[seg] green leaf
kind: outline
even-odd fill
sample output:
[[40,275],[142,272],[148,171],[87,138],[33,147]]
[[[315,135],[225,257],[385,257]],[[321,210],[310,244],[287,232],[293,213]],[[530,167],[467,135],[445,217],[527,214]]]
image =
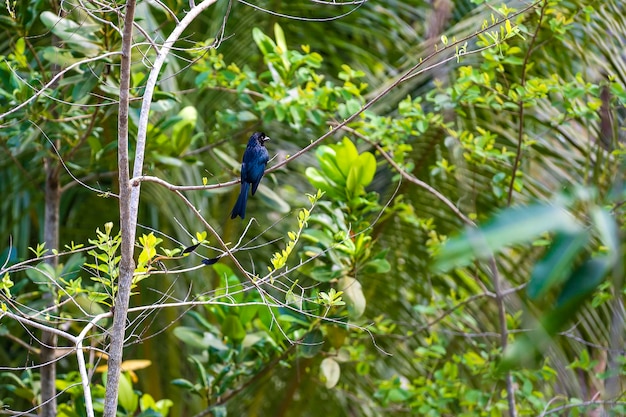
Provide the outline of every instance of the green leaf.
[[607,257],[601,257],[587,260],[571,274],[558,299],[555,308],[541,318],[539,328],[522,335],[511,345],[506,349],[501,364],[497,367],[502,371],[521,366],[534,366],[541,358],[542,352],[549,348],[553,336],[563,329],[565,325],[573,319],[585,300],[597,287],[602,281],[610,269],[612,261]]
[[178,378],[171,381],[171,384],[178,387],[185,389],[191,390],[194,388],[194,384],[191,382],[187,380],[182,378]]
[[259,305],[245,305],[240,307],[239,308],[239,319],[242,325],[244,326],[252,321],[256,316],[260,307]]
[[205,348],[210,347],[215,349],[219,351],[225,351],[230,349],[218,338],[213,334],[211,333],[205,333],[204,336],[203,340]]
[[93,34],[101,30],[100,26],[84,22],[78,23],[73,21],[67,17],[60,17],[49,11],[43,11],[40,16],[41,22],[64,42],[71,45],[73,49],[82,53],[87,57],[96,56],[99,52],[100,48],[94,41]]
[[[211,323],[202,315],[197,312],[192,310],[186,314],[191,317],[199,324],[204,327],[204,329],[210,332],[216,333],[219,331],[216,326]],[[233,272],[226,266],[225,268],[231,273]],[[214,270],[217,265],[224,265],[222,264],[216,264],[213,266]],[[216,270],[219,276],[221,272]],[[190,329],[192,328],[187,328]]]
[[280,213],[287,213],[291,211],[291,206],[278,194],[271,188],[261,183],[258,189],[258,192],[264,204],[265,204],[269,207],[271,212]]
[[347,138],[344,138],[341,142],[333,146],[336,161],[338,166],[342,173],[344,178],[347,178],[353,163],[359,157],[357,149],[353,142]]
[[132,384],[130,380],[130,376],[123,372],[119,379],[119,392],[118,397],[119,405],[123,407],[128,413],[128,414],[132,415],[138,406],[139,400],[138,396],[133,390]]
[[191,144],[191,140],[193,135],[193,130],[197,124],[198,114],[196,108],[192,106],[186,106],[178,113],[178,117],[180,118],[172,128],[172,146],[176,154],[182,154],[187,148]]
[[329,192],[333,188],[328,180],[316,169],[312,167],[308,167],[305,171],[305,175],[306,175],[310,183],[316,188],[320,189],[325,192]]
[[214,379],[212,375],[207,374],[207,372],[204,366],[196,356],[192,355],[187,358],[194,366],[199,376],[200,384],[201,388],[207,389],[211,384]]
[[80,82],[76,82],[72,91],[72,97],[75,102],[86,102],[90,97],[90,93],[94,88],[100,81],[100,79],[92,74],[93,73],[88,73],[87,76],[80,76]]
[[613,264],[611,258],[607,256],[590,259],[585,262],[573,272],[563,289],[557,300],[557,308],[564,308],[573,305],[579,307],[581,302],[596,289],[597,286],[601,283]]
[[306,334],[303,339],[300,352],[305,357],[311,358],[318,354],[322,350],[324,339],[323,334],[320,329],[314,329]]
[[156,402],[156,410],[163,416],[167,416],[169,413],[170,408],[174,405],[174,401],[167,399],[162,399]]
[[138,414],[134,414],[134,417],[163,417],[163,414],[162,414],[156,410],[150,408]]
[[351,166],[347,180],[346,187],[351,195],[354,196],[360,194],[363,188],[371,183],[375,174],[376,168],[376,161],[374,156],[368,152],[363,152]]
[[595,206],[591,211],[591,217],[592,217],[594,226],[598,232],[602,243],[608,249],[611,260],[617,260],[617,257],[620,252],[620,245],[619,228],[614,218],[610,213],[603,209]]
[[27,400],[30,402],[34,401],[36,397],[35,393],[30,389],[20,387],[13,389],[13,394],[17,395],[19,397]]
[[386,273],[391,271],[391,266],[389,262],[385,259],[374,259],[365,263],[365,267],[368,272],[377,273]]
[[190,327],[180,326],[175,328],[173,332],[176,337],[184,343],[192,347],[203,349],[206,348],[206,344],[204,341],[202,336],[194,329]]
[[276,41],[277,46],[284,66],[288,71],[291,65],[288,59],[288,50],[284,32],[278,23],[275,23],[274,30]]
[[29,268],[25,271],[28,278],[35,283],[44,285],[48,283],[52,283],[56,278],[57,275],[55,269],[51,265],[42,262],[38,264],[35,268]]
[[350,114],[354,114],[361,110],[361,104],[358,100],[354,99],[350,99],[346,102],[346,106],[347,110]]
[[326,146],[321,146],[316,152],[317,158],[323,173],[333,182],[341,185],[345,184],[346,175],[344,175],[342,167],[343,162],[340,162],[336,155],[334,149]]
[[252,122],[258,120],[258,116],[255,114],[247,110],[243,110],[243,111],[237,113],[237,117],[238,121],[243,122]]
[[287,50],[287,44],[285,38],[284,32],[281,27],[278,23],[274,23],[274,30],[276,41],[277,46],[284,52],[288,51]]
[[259,29],[255,27],[252,32],[253,36],[253,39],[264,56],[266,56],[274,52],[276,46],[271,38],[266,35]]
[[341,276],[342,272],[339,270],[332,271],[329,267],[325,266],[317,266],[312,268],[309,274],[315,280],[321,282],[328,282]]
[[153,411],[156,407],[156,404],[152,396],[148,394],[144,394],[140,399],[139,404],[140,404],[140,408],[143,412],[149,409],[153,409]]
[[238,343],[242,341],[245,338],[246,334],[245,330],[238,316],[231,314],[226,317],[222,325],[222,333],[227,337]]
[[469,229],[458,237],[448,240],[443,246],[433,267],[437,271],[446,271],[454,267],[465,265],[475,258],[483,259],[500,250],[512,245],[531,242],[544,233],[551,232],[576,233],[581,230],[581,226],[572,215],[567,212],[563,207],[556,205],[533,205],[506,209],[493,217],[491,221],[484,226],[477,229]]
[[552,287],[564,281],[570,272],[574,261],[576,257],[588,242],[589,236],[585,230],[575,234],[563,233],[557,233],[553,243],[548,252],[534,267],[527,289],[527,293],[531,299],[535,299],[544,294]]

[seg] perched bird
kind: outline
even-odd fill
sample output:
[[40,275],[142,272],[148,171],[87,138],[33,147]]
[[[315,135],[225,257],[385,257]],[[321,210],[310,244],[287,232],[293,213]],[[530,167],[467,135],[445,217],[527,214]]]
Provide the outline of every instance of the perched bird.
[[250,138],[246,149],[243,156],[241,170],[241,189],[236,203],[231,213],[231,220],[238,216],[244,219],[248,194],[248,189],[250,185],[252,186],[251,193],[254,195],[264,173],[266,165],[269,159],[269,154],[263,143],[271,139],[265,133],[261,132],[255,132]]

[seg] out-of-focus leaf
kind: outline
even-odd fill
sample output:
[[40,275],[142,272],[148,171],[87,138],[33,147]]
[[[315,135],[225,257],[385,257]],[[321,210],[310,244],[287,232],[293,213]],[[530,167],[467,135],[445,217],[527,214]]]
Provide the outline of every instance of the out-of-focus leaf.
[[317,281],[322,282],[328,282],[332,280],[340,277],[342,273],[341,271],[334,271],[325,266],[313,267],[310,272],[310,276]]
[[133,371],[146,368],[150,366],[153,363],[149,360],[126,360],[122,362],[121,367],[122,371]]
[[205,343],[205,347],[211,347],[217,350],[222,351],[228,350],[229,349],[218,337],[211,333],[205,333],[204,335],[203,342]]
[[349,172],[346,184],[349,194],[353,196],[360,194],[365,186],[369,185],[373,179],[376,169],[376,161],[374,156],[368,152],[363,152],[352,165]]
[[347,304],[350,316],[355,319],[362,316],[366,307],[366,300],[362,288],[361,283],[353,277],[345,276],[338,281],[338,290],[343,291]]
[[544,233],[551,232],[575,233],[582,229],[580,225],[563,207],[553,205],[535,205],[507,209],[494,216],[492,220],[484,226],[477,229],[469,229],[460,236],[451,239],[446,242],[441,250],[433,268],[438,271],[445,271],[455,267],[465,265],[475,258],[485,258],[498,251],[508,246],[516,244],[527,243]]
[[264,56],[266,56],[273,52],[274,52],[276,46],[271,38],[266,35],[259,29],[255,27],[253,30],[253,38],[259,49],[260,49]]
[[185,389],[190,390],[194,388],[194,384],[186,379],[178,378],[179,379],[172,380],[171,383],[172,385]]
[[312,167],[308,167],[305,171],[306,176],[314,187],[320,189],[325,192],[328,192],[333,188],[329,182],[317,169]]
[[391,265],[386,259],[382,258],[380,259],[374,259],[366,263],[364,269],[369,272],[376,273],[386,273],[391,271]]
[[287,213],[291,210],[291,206],[282,198],[268,186],[262,183],[259,186],[258,191],[264,203],[269,206],[272,212],[283,213]]
[[280,53],[283,64],[287,70],[290,68],[290,63],[288,59],[288,49],[286,40],[284,32],[279,24],[275,22],[274,26],[274,30],[276,41],[278,52]]
[[130,415],[137,409],[138,405],[139,399],[138,395],[134,392],[132,384],[128,375],[122,374],[119,379],[119,392],[118,397],[119,405],[125,409]]
[[229,155],[218,148],[214,148],[212,151],[216,156],[218,158],[222,161],[227,165],[231,167],[235,168],[239,170],[241,166],[241,163]]
[[49,11],[44,11],[40,16],[42,23],[63,41],[72,45],[73,49],[78,51],[89,57],[98,55],[100,48],[94,41],[93,33],[102,29],[97,25],[90,25],[86,22],[77,23],[66,17],[60,17]]
[[86,76],[82,76],[80,82],[74,84],[74,88],[72,90],[72,97],[75,102],[86,102],[90,98],[90,94],[95,87],[101,80],[90,71]]
[[197,323],[201,325],[204,329],[214,333],[216,333],[219,331],[215,325],[206,320],[206,318],[197,312],[192,310],[192,311],[187,312],[187,315],[194,319]]
[[227,417],[227,408],[224,406],[215,406],[211,408],[211,415],[214,417]]
[[76,279],[82,270],[83,265],[87,259],[79,253],[74,253],[76,254],[71,255],[67,261],[63,265],[62,269],[61,274],[64,280],[68,281],[72,279]]
[[589,236],[587,232],[583,230],[577,234],[557,233],[553,243],[548,252],[535,266],[529,283],[527,289],[528,294],[531,299],[535,299],[544,294],[552,287],[564,281],[572,269],[573,262],[588,241]]
[[260,307],[257,305],[247,305],[239,307],[239,319],[243,326],[250,323],[257,314]]
[[133,415],[136,417],[163,417],[163,414],[162,414],[156,410],[152,409],[153,408],[149,408],[146,410],[141,412],[141,413]]
[[345,162],[338,159],[333,148],[327,147],[320,147],[316,153],[321,169],[323,172],[330,180],[339,185],[343,185],[347,176],[347,173],[344,174],[342,166]]
[[153,151],[152,156],[155,160],[164,165],[177,168],[183,168],[185,165],[184,161],[178,158],[168,156],[159,154],[159,153],[154,152]]
[[40,284],[51,283],[56,277],[56,273],[54,268],[50,265],[42,262],[34,268],[29,268],[25,271],[28,278],[32,280],[35,283]]
[[600,236],[603,245],[608,249],[611,260],[615,261],[620,251],[620,247],[619,228],[614,218],[605,210],[599,207],[594,207],[591,211],[591,216],[593,220],[593,223]]
[[142,395],[139,402],[140,408],[143,411],[147,411],[145,410],[151,409],[155,410],[156,408],[156,404],[152,396],[148,394],[143,394],[145,395]]
[[300,353],[305,357],[311,358],[318,354],[322,349],[324,341],[323,333],[318,329],[314,329],[305,335],[300,346]]
[[206,344],[203,340],[203,337],[196,331],[192,328],[183,326],[180,326],[175,328],[173,332],[176,337],[184,343],[192,347],[203,349],[206,348]]
[[188,359],[194,366],[200,377],[200,385],[205,389],[209,387],[211,383],[214,379],[213,375],[208,374],[205,369],[203,363],[195,356],[190,356]]
[[231,339],[236,342],[239,342],[243,340],[246,334],[245,330],[238,316],[232,314],[227,316],[222,325],[222,333],[227,337]]
[[587,260],[571,274],[558,299],[555,308],[541,318],[538,329],[522,335],[511,345],[507,349],[499,366],[499,370],[507,370],[523,366],[534,366],[541,357],[541,353],[546,350],[553,336],[563,329],[566,324],[573,319],[580,308],[585,298],[589,296],[602,281],[610,269],[611,263],[609,256]]
[[192,106],[186,106],[178,113],[179,119],[172,128],[171,145],[177,154],[180,154],[187,149],[191,142],[191,140],[198,116],[196,108]]
[[353,163],[359,156],[356,147],[350,139],[344,137],[343,141],[333,146],[334,152],[336,156],[337,163],[344,177],[344,178],[348,176]]
[[557,300],[557,308],[566,308],[570,306],[574,306],[578,307],[583,300],[592,293],[601,282],[609,271],[612,265],[612,259],[608,256],[588,260],[575,270],[568,280]]
[[18,387],[13,390],[13,393],[18,397],[23,398],[29,401],[33,401],[33,399],[37,397],[36,396],[33,392],[32,390],[26,388]]
[[320,365],[320,371],[323,379],[325,383],[326,388],[331,389],[336,385],[340,378],[341,370],[339,365],[334,359],[330,358],[325,358]]

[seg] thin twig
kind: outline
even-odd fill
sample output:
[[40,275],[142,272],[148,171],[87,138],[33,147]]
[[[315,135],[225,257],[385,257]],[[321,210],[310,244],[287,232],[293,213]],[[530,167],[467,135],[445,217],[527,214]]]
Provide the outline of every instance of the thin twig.
[[[512,196],[516,175],[521,159],[522,146],[523,142],[525,113],[524,112],[524,99],[520,98],[518,105],[519,110],[518,135],[516,155],[511,176],[511,180],[508,191],[507,200],[507,206],[510,206],[512,202]],[[522,71],[520,85],[522,89],[525,88],[528,63],[542,23],[545,11],[548,5],[548,1],[544,1],[540,14],[539,21],[532,37],[525,55],[521,70]]]
[[64,69],[58,72],[51,80],[40,89],[36,91],[33,95],[23,102],[4,113],[0,114],[0,120],[28,105],[37,98],[41,95],[46,95],[45,91],[59,81],[59,79],[63,77],[64,74],[77,67],[86,63],[97,61],[112,56],[121,54],[119,52],[109,52],[97,56],[92,58],[89,58],[75,62]]
[[364,135],[359,132],[358,131],[347,126],[341,126],[340,128],[351,133],[375,147],[376,149],[401,176],[410,182],[424,189],[441,201],[448,207],[467,225],[472,227],[476,227],[476,223],[472,221],[469,217],[464,214],[445,196],[433,187],[423,181],[408,173],[397,164],[393,159],[379,144],[372,141]]

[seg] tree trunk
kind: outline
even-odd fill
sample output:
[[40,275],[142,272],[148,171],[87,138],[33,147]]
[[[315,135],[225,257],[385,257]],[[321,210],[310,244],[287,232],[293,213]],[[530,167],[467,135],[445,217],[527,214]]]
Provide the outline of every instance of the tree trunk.
[[124,24],[122,38],[122,56],[120,66],[120,98],[118,114],[118,159],[119,191],[120,229],[122,238],[120,268],[117,285],[118,289],[114,307],[113,324],[109,331],[110,340],[106,392],[103,417],[115,417],[117,409],[120,376],[126,327],[126,321],[134,268],[133,250],[134,246],[134,225],[136,221],[131,220],[131,201],[130,168],[128,150],[128,120],[130,77],[133,24],[136,4],[135,0],[128,0],[125,7]]
[[[60,188],[58,162],[52,158],[45,158],[44,163],[46,176],[45,185],[45,207],[44,230],[44,242],[48,250],[57,250],[59,245],[59,209],[61,192]],[[55,352],[57,343],[57,338],[55,334],[43,331],[42,336],[42,345],[40,353],[41,369],[41,415],[45,417],[56,417],[57,413],[56,388],[55,386],[56,374]],[[45,296],[50,307],[55,303],[56,288],[50,284],[51,291]],[[58,266],[58,257],[51,257],[45,261],[54,267]]]

